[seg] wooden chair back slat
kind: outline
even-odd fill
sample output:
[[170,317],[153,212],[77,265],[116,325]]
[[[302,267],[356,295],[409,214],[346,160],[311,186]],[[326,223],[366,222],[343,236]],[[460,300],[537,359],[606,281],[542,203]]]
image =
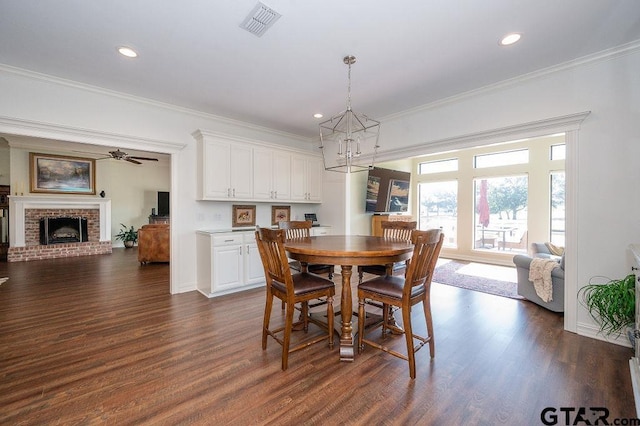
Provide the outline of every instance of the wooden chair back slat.
[[439,228],[425,231],[416,230],[412,231],[411,239],[414,246],[414,250],[405,277],[404,297],[409,297],[412,291],[412,287],[425,285],[427,292],[428,292],[435,266],[443,243],[444,235]]
[[412,231],[417,228],[417,222],[415,221],[406,222],[402,221],[385,221],[380,223],[383,231],[383,238],[389,238],[410,240]]
[[265,272],[266,283],[269,287],[274,280],[285,285],[287,289],[288,294],[293,292],[293,283],[288,261],[284,247],[285,237],[285,230],[274,230],[263,228],[258,228],[255,233],[259,251]]
[[310,230],[312,226],[312,221],[280,221],[278,223],[279,229],[282,229],[286,231],[286,239],[306,238],[310,237]]

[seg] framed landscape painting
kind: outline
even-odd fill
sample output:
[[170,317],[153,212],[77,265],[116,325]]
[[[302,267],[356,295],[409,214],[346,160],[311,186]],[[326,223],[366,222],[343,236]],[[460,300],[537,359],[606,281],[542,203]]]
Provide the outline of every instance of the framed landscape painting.
[[34,193],[53,193],[80,194],[95,195],[95,159],[78,157],[36,153],[30,153],[30,191]]
[[256,205],[232,205],[232,227],[248,227],[256,225]]

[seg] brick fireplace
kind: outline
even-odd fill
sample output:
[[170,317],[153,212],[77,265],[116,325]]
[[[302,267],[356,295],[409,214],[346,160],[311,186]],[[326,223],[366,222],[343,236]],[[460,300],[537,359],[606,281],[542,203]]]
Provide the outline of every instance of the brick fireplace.
[[[10,196],[10,245],[7,258],[8,262],[39,260],[43,259],[103,254],[112,253],[111,235],[111,211],[110,200],[99,198],[52,196]],[[73,218],[86,219],[86,241],[72,242],[61,242],[54,244],[41,244],[41,221],[49,219],[64,218]]]

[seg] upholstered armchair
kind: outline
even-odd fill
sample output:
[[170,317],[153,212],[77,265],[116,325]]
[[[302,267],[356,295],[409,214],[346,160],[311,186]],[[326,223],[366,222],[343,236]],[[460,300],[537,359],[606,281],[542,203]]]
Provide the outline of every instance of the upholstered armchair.
[[138,261],[142,264],[149,262],[170,262],[170,224],[149,224],[141,227],[138,231]]
[[[517,272],[517,291],[519,295],[545,308],[555,312],[564,312],[564,256],[556,256],[552,255],[544,243],[535,243],[530,246],[530,252],[531,256],[521,255],[515,255],[513,259]],[[560,266],[552,270],[551,274],[553,290],[552,296],[554,300],[546,302],[540,298],[536,292],[533,284],[529,279],[529,273],[530,267],[533,257],[538,257],[557,260]]]

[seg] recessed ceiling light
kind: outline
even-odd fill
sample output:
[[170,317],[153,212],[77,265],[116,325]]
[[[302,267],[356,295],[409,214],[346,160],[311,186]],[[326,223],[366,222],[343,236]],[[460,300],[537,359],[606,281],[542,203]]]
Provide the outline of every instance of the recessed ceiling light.
[[138,56],[137,52],[135,52],[132,48],[122,46],[117,48],[118,52],[124,56],[131,58],[134,58]]
[[511,45],[517,42],[521,39],[521,34],[519,33],[510,33],[506,35],[499,41],[499,45],[506,46]]
[[319,113],[317,113],[312,116],[315,118],[322,118],[323,116],[323,114]]

